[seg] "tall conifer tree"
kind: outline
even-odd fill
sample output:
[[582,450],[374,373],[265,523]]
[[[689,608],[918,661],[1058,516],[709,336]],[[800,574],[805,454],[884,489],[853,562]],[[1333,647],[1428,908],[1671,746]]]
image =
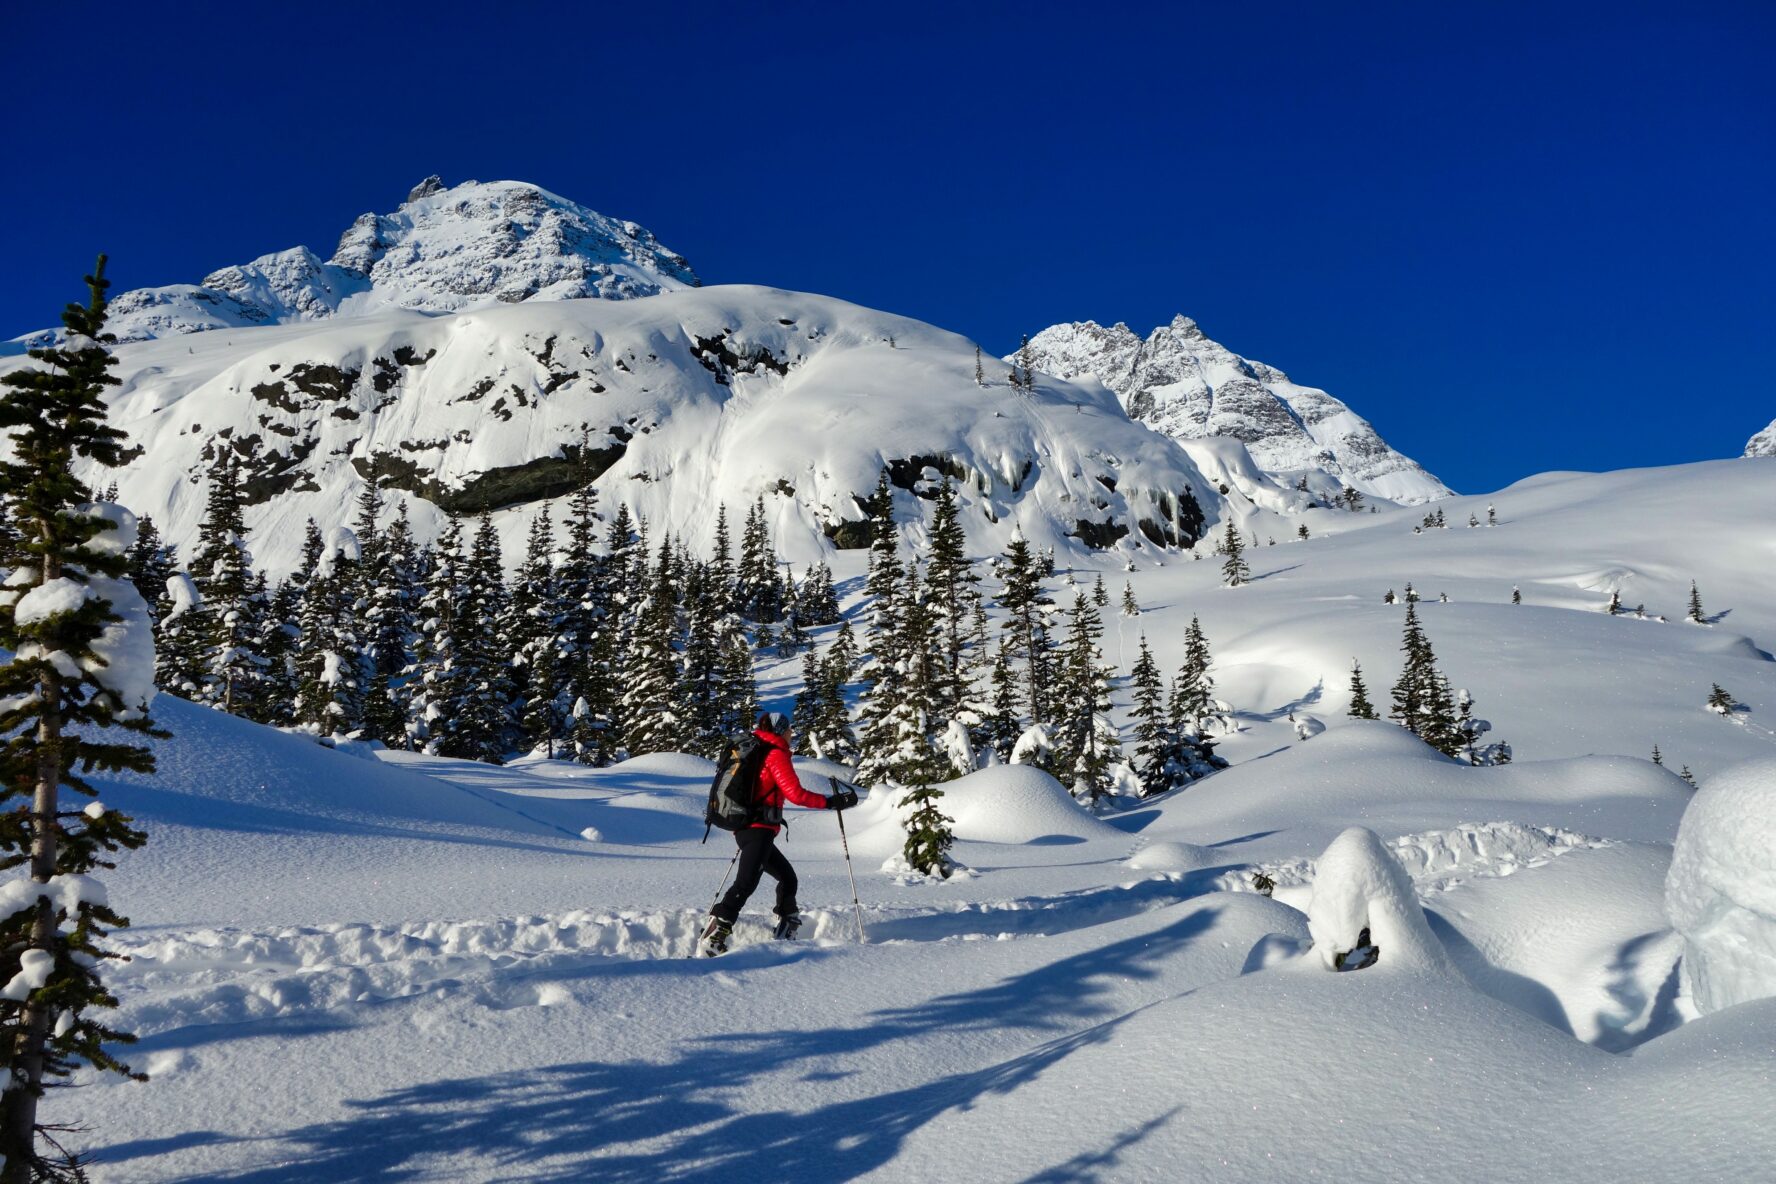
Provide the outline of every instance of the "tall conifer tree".
[[0,748],[0,866],[19,869],[28,884],[46,886],[41,895],[21,897],[0,923],[0,976],[8,985],[0,1004],[0,1049],[4,1049],[4,1091],[0,1101],[0,1181],[84,1180],[79,1163],[64,1155],[57,1163],[39,1153],[38,1104],[46,1086],[65,1079],[80,1065],[137,1077],[109,1048],[134,1040],[96,1017],[118,1002],[102,982],[105,930],[127,924],[98,894],[47,890],[58,876],[64,885],[112,863],[115,852],[142,847],[147,836],[116,811],[63,809],[62,788],[90,797],[95,791],[77,772],[154,771],[152,750],[112,730],[156,736],[146,711],[154,694],[152,632],[145,603],[126,576],[135,520],[118,506],[90,506],[91,491],[72,472],[77,458],[113,468],[124,463],[124,434],[107,423],[102,391],[112,384],[103,255],[87,281],[89,303],[66,307],[64,343],[28,351],[34,363],[0,377],[0,430],[11,436],[12,456],[0,465],[0,490],[15,528],[18,566],[0,594],[0,643],[12,656],[0,670]]

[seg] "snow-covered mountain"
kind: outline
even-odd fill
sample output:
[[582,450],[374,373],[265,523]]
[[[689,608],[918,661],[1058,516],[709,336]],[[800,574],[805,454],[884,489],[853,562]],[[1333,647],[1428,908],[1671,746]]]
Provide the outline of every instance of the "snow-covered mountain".
[[1172,440],[1131,419],[1103,386],[1044,379],[1030,395],[1015,393],[1002,366],[975,385],[975,343],[936,327],[828,298],[746,285],[676,290],[643,300],[533,300],[437,316],[404,311],[197,334],[121,346],[111,418],[143,453],[122,472],[87,474],[96,483],[118,480],[124,502],[151,516],[174,543],[190,544],[202,515],[206,478],[223,452],[239,457],[256,556],[275,573],[295,565],[304,519],[343,526],[366,480],[408,500],[419,533],[429,536],[447,512],[493,512],[514,556],[532,516],[594,475],[607,513],[624,502],[654,531],[707,539],[720,502],[737,514],[763,495],[783,554],[799,563],[864,542],[862,505],[886,464],[897,487],[897,515],[916,532],[940,472],[957,481],[967,529],[980,547],[997,551],[1015,527],[1039,544],[1165,548],[1193,543],[1221,504],[1216,487]]
[[[138,341],[214,330],[365,315],[396,308],[441,314],[502,303],[587,298],[620,299],[697,286],[699,281],[687,262],[636,223],[613,219],[536,186],[511,181],[467,182],[448,188],[434,175],[415,187],[397,210],[388,214],[364,213],[343,233],[331,258],[324,261],[307,247],[295,247],[209,273],[200,283],[127,290],[112,299],[110,328],[122,342]],[[44,330],[21,339],[32,345],[51,339],[60,330]]]
[[1767,428],[1753,436],[1747,443],[1744,457],[1776,457],[1776,421],[1773,421]]
[[1327,392],[1297,384],[1273,367],[1241,357],[1206,336],[1195,321],[1181,315],[1141,339],[1123,322],[1107,328],[1091,321],[1056,324],[1030,338],[1036,370],[1068,378],[1093,377],[1114,391],[1132,416],[1181,441],[1223,436],[1242,442],[1260,467],[1292,485],[1304,475],[1315,492],[1330,498],[1344,482],[1365,493],[1412,505],[1450,496],[1452,491],[1416,462],[1389,447],[1369,423]]

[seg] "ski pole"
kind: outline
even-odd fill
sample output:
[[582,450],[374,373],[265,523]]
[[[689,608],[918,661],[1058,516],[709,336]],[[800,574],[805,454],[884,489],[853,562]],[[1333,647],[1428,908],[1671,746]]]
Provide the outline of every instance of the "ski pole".
[[[731,859],[713,898],[709,912],[712,916],[725,888],[728,878],[737,862],[740,852],[737,846],[734,856]],[[687,957],[696,958],[701,938],[696,938],[693,942],[690,953]]]
[[[853,896],[853,900],[858,930],[858,941],[865,945],[864,924],[848,847],[848,841],[842,811],[835,811],[841,835],[841,841]],[[835,778],[829,777],[829,783],[836,794],[838,787]]]

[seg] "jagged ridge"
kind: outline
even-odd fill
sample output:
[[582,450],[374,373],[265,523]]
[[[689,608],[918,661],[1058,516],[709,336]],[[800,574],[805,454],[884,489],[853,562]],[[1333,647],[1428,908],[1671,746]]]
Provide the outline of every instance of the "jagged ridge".
[[1121,322],[1108,328],[1091,321],[1053,325],[1030,340],[1036,369],[1063,377],[1093,377],[1114,391],[1132,416],[1181,441],[1218,437],[1241,441],[1261,468],[1292,484],[1305,475],[1316,492],[1331,494],[1344,482],[1364,492],[1403,503],[1418,503],[1452,495],[1450,490],[1418,464],[1389,447],[1369,423],[1324,390],[1297,385],[1273,367],[1241,357],[1206,336],[1195,321],[1181,315],[1142,339]]

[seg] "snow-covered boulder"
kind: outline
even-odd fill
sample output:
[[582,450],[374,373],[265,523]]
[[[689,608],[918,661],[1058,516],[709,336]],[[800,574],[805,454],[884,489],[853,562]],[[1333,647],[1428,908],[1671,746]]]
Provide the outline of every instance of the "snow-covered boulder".
[[1776,758],[1738,764],[1708,779],[1694,797],[1681,822],[1666,885],[1665,907],[1670,922],[1685,937],[1684,970],[1696,1005],[1705,1014],[1754,999],[1776,995]]
[[[1351,964],[1353,954],[1358,965],[1372,960],[1388,966],[1453,973],[1453,967],[1438,939],[1431,933],[1407,871],[1372,830],[1354,826],[1341,833],[1317,860],[1312,895],[1307,908],[1309,929],[1324,968],[1335,971]],[[1365,956],[1367,951],[1378,952],[1372,959]]]

